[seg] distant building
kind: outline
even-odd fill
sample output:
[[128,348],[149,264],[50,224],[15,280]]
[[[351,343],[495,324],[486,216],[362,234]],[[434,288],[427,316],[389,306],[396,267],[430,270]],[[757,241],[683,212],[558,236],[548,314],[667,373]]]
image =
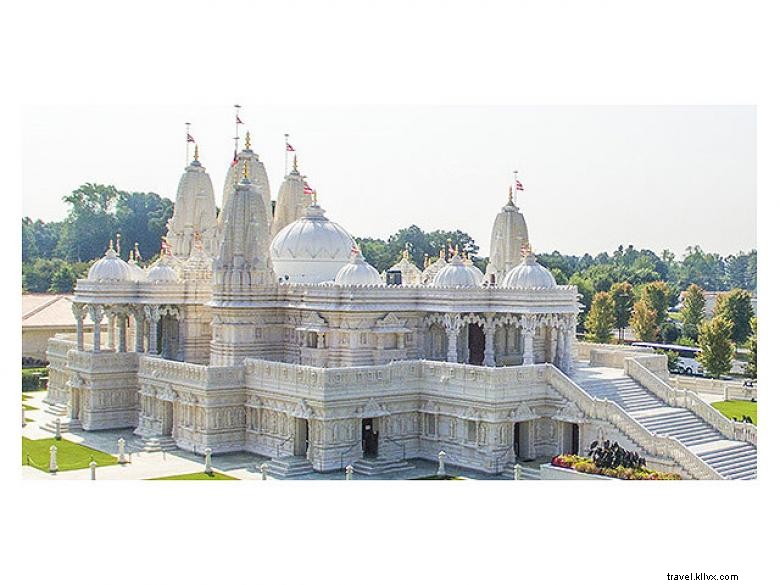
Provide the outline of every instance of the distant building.
[[[72,297],[64,294],[45,293],[43,294],[22,294],[22,359],[28,361],[46,361],[46,349],[48,340],[58,334],[76,334],[76,325],[72,307]],[[92,332],[92,323],[85,324],[85,330]]]

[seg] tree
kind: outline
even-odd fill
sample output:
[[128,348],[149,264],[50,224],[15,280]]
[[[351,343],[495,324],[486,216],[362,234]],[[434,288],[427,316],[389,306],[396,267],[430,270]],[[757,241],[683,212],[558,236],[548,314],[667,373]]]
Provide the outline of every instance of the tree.
[[701,349],[700,360],[706,371],[717,379],[722,375],[730,371],[735,350],[734,345],[731,341],[732,331],[732,323],[719,315],[710,320],[703,322],[699,328],[699,345]]
[[385,271],[394,264],[394,260],[390,255],[389,248],[386,241],[372,238],[355,238],[357,243],[367,262],[376,268],[380,273]]
[[732,339],[735,343],[740,344],[744,343],[750,334],[750,320],[754,315],[751,294],[747,291],[743,289],[733,289],[727,293],[718,295],[715,306],[714,315],[724,318],[732,323]]
[[656,315],[656,325],[660,326],[666,320],[669,303],[669,299],[670,291],[668,285],[662,281],[655,281],[646,284],[641,288],[640,298],[646,302]]
[[580,329],[584,328],[584,321],[590,309],[595,290],[592,283],[578,272],[577,272],[569,278],[569,285],[577,286],[583,307],[583,312],[578,315],[578,325]]
[[659,353],[665,355],[667,358],[667,367],[669,372],[674,372],[678,371],[679,365],[679,353],[672,350],[655,350]]
[[750,322],[752,334],[748,339],[748,362],[744,372],[751,378],[757,378],[757,319],[754,315]]
[[119,191],[115,212],[117,231],[122,237],[123,244],[122,249],[128,251],[137,241],[143,258],[149,257],[159,250],[161,239],[166,231],[166,225],[173,212],[173,202],[154,193],[128,193]]
[[705,299],[703,288],[695,284],[691,284],[685,292],[683,303],[681,311],[682,320],[685,325],[693,326],[697,329],[704,317]]
[[640,298],[634,305],[630,322],[632,328],[641,341],[653,342],[657,340],[659,329],[657,323],[657,314],[646,299]]
[[615,322],[615,307],[611,296],[605,292],[598,292],[593,298],[590,310],[585,321],[585,326],[590,338],[599,343],[607,343],[611,338],[611,332]]
[[51,282],[48,290],[51,292],[63,293],[73,291],[77,277],[76,271],[72,265],[62,262],[59,267],[55,269],[51,276]]
[[58,255],[69,260],[89,260],[103,255],[110,239],[116,235],[116,222],[113,213],[114,204],[119,194],[115,186],[85,183],[62,199],[71,206],[57,248]]
[[671,322],[666,322],[660,326],[660,337],[662,342],[666,344],[673,344],[677,341],[680,336],[680,331],[675,323]]
[[627,282],[613,284],[609,292],[615,307],[615,325],[619,330],[619,338],[622,343],[624,337],[624,329],[628,326],[634,301],[633,286]]
[[34,229],[32,225],[32,220],[28,217],[22,218],[22,262],[28,262],[36,259],[39,255],[34,233]]

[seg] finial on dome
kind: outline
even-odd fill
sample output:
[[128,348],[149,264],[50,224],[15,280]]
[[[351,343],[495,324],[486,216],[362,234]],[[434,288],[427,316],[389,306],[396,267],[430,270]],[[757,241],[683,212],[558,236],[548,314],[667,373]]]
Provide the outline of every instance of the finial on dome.
[[134,253],[136,261],[138,261],[142,260],[139,249],[139,245],[137,241],[134,244]]
[[109,249],[110,251],[114,251],[114,242],[112,238],[109,243]]
[[246,132],[245,143],[245,149],[247,150],[251,150],[251,145],[250,132],[248,131]]
[[510,184],[508,198],[508,202],[509,204],[513,204],[513,189],[511,185]]
[[317,206],[318,204],[317,196],[317,192],[318,191],[314,190],[312,192],[312,205]]
[[249,180],[248,179],[249,177],[248,160],[245,160],[243,165],[243,169],[242,173],[243,179]]
[[445,247],[443,246],[441,246],[440,250],[439,257],[443,259],[445,258]]
[[292,170],[296,172],[298,171],[297,162],[297,154],[295,154],[293,160],[293,168]]
[[194,154],[194,161],[198,161],[199,159],[199,148],[197,144],[195,145]]
[[121,234],[117,232],[116,237],[116,248],[117,254],[121,254]]

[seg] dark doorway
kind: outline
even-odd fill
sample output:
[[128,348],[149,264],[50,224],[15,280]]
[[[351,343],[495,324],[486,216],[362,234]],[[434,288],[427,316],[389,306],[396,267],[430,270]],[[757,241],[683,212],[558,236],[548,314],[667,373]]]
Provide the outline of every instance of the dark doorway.
[[572,424],[572,433],[571,438],[572,450],[572,454],[579,454],[579,424]]
[[295,419],[296,425],[295,429],[294,450],[294,455],[299,456],[306,457],[307,453],[309,440],[308,433],[308,419],[297,418]]
[[468,342],[469,356],[468,363],[475,365],[482,365],[484,361],[485,345],[485,337],[481,326],[473,323],[469,324],[468,333]]
[[362,438],[363,456],[369,458],[376,458],[378,455],[378,431],[374,432],[374,425],[372,417],[366,419],[362,419]]
[[513,445],[515,460],[518,461],[521,459],[521,453],[520,449],[521,441],[520,442],[521,423],[517,422],[514,425],[514,432]]

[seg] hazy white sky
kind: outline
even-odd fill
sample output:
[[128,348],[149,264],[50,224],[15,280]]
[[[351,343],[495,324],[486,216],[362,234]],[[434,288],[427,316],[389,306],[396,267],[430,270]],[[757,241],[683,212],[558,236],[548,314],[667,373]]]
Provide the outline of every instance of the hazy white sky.
[[[756,247],[756,120],[754,107],[562,107],[413,107],[409,106],[315,107],[255,107],[246,103],[240,115],[253,136],[253,147],[266,164],[274,195],[283,176],[285,131],[299,154],[301,171],[307,175],[329,217],[357,236],[385,237],[413,222],[425,229],[462,229],[474,236],[486,256],[493,218],[504,202],[515,168],[526,188],[518,203],[527,220],[534,250],[582,254],[614,250],[620,243],[660,250],[667,248],[680,255],[690,244],[726,254]],[[67,211],[61,197],[85,181],[113,184],[123,190],[152,191],[172,199],[185,162],[184,122],[190,122],[219,203],[225,174],[232,156],[233,110],[230,104],[216,107],[110,107],[35,107],[25,110],[23,132],[23,215],[48,221],[62,219]]]

